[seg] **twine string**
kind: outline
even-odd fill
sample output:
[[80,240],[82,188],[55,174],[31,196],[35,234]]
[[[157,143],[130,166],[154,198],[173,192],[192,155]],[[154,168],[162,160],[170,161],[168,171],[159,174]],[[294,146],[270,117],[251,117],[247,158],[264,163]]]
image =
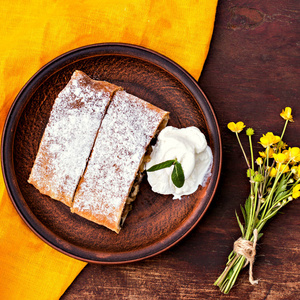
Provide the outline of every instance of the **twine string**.
[[234,242],[234,249],[233,249],[237,254],[242,255],[246,258],[246,261],[244,267],[249,263],[249,280],[252,285],[257,284],[258,284],[258,280],[254,280],[253,277],[253,268],[256,252],[256,247],[258,235],[257,229],[254,229],[253,234],[254,238],[252,242],[241,237],[239,239]]

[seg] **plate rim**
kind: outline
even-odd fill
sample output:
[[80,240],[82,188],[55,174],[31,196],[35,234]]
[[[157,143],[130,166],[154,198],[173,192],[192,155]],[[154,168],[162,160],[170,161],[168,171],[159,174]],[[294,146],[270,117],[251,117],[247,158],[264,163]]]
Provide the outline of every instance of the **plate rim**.
[[[222,143],[220,131],[217,118],[210,102],[195,79],[184,69],[178,64],[169,58],[153,50],[141,46],[125,43],[97,43],[75,48],[60,55],[51,60],[37,71],[25,84],[21,89],[15,98],[10,108],[6,118],[2,133],[1,146],[1,163],[4,182],[11,201],[19,215],[30,229],[42,240],[56,250],[69,256],[79,260],[92,263],[107,264],[116,264],[133,262],[143,260],[159,254],[167,250],[176,244],[186,236],[199,222],[205,214],[213,199],[219,183],[222,166]],[[157,251],[152,251],[152,247],[156,248],[157,242],[137,251],[127,251],[105,255],[102,254],[102,260],[97,260],[82,256],[85,252],[80,246],[72,244],[77,250],[77,254],[61,248],[55,240],[59,239],[44,224],[35,217],[35,219],[29,214],[26,208],[22,208],[15,197],[21,197],[25,200],[19,188],[17,180],[9,175],[14,172],[14,167],[11,171],[9,167],[13,162],[9,163],[11,157],[13,160],[13,151],[9,151],[13,149],[14,137],[11,142],[6,139],[9,132],[17,128],[19,120],[15,121],[14,115],[21,115],[30,98],[22,101],[22,95],[26,90],[36,86],[39,81],[39,76],[44,81],[48,79],[42,73],[50,74],[48,77],[52,76],[51,68],[65,60],[71,59],[75,56],[93,50],[99,55],[103,54],[124,55],[126,54],[151,63],[167,71],[189,90],[202,110],[212,117],[217,137],[218,145],[215,145],[217,151],[215,159],[217,163],[217,172],[211,175],[214,180],[214,186],[205,207],[192,223],[191,225],[180,226],[166,238],[159,240],[158,244],[162,244]],[[194,95],[200,93],[207,107],[202,107],[199,102],[199,99]],[[49,241],[49,236],[43,235],[44,230],[53,234]],[[36,225],[42,227],[42,232],[36,228]],[[164,246],[165,239],[169,243]],[[165,62],[164,67],[159,63]],[[183,83],[181,76],[185,77]],[[206,117],[205,121],[210,121]],[[86,56],[91,58],[91,55]],[[19,111],[21,107],[22,112]],[[63,64],[63,67],[67,66]]]

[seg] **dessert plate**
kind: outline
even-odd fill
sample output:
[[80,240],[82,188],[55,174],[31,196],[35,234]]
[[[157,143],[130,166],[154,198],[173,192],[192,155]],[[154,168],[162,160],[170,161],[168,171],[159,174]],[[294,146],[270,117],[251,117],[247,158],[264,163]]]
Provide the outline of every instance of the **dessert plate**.
[[[166,250],[184,237],[200,220],[211,202],[217,187],[220,175],[222,157],[220,132],[214,112],[208,100],[194,79],[178,65],[169,59],[153,51],[134,45],[114,43],[91,45],[76,49],[60,56],[47,64],[34,75],[23,88],[16,98],[7,117],[2,140],[2,165],[6,186],[15,207],[28,226],[43,240],[56,249],[74,258],[93,263],[126,263],[147,258]],[[39,193],[33,186],[27,183],[44,129],[47,123],[54,100],[67,83],[75,70],[81,70],[95,80],[104,80],[123,87],[127,91],[171,113],[168,125],[179,127],[197,126],[205,135],[214,155],[212,174],[205,187],[200,187],[193,195],[183,196],[181,200],[174,200],[170,197],[153,193],[145,177],[142,183],[139,193],[120,233],[118,234],[70,212],[69,208],[63,204]]]

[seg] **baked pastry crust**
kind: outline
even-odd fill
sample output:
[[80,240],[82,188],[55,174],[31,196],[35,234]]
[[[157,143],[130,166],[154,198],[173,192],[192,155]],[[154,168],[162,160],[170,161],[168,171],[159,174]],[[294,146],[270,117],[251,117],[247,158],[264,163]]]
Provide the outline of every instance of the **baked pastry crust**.
[[98,131],[107,108],[115,91],[122,88],[107,82],[91,80],[85,73],[79,71],[75,71],[66,87],[60,92],[54,103],[49,120],[44,132],[33,167],[28,182],[35,186],[40,192],[62,202],[67,205],[71,206],[74,194],[79,181],[85,169],[89,157]]
[[89,162],[76,191],[71,211],[82,216],[87,219],[104,226],[118,233],[121,229],[120,224],[123,211],[130,194],[141,164],[142,164],[147,147],[159,128],[165,127],[169,116],[169,113],[158,108],[147,102],[124,91],[117,91],[114,95],[106,114],[103,120],[94,145]]
[[150,142],[155,135],[166,126],[169,117],[169,113],[145,101],[122,90],[122,88],[107,82],[93,80],[81,71],[75,71],[66,87],[59,94],[54,103],[47,126],[46,126],[28,182],[35,186],[40,192],[62,202],[70,207],[71,211],[89,220],[106,227],[118,233],[130,209],[131,203],[136,197],[143,174],[144,164],[148,158],[151,149]]

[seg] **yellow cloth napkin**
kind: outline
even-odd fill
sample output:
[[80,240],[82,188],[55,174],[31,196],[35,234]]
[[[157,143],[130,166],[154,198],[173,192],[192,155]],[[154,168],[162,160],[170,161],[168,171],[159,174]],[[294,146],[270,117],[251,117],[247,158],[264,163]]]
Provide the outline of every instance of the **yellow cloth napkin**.
[[[44,0],[29,1],[19,0],[1,0],[0,7],[1,24],[0,32],[0,131],[2,135],[5,118],[12,103],[18,92],[33,74],[47,62],[66,51],[89,44],[105,42],[124,42],[140,45],[160,52],[178,63],[197,79],[200,75],[208,50],[213,29],[217,0],[159,0],[89,0],[74,1],[70,0],[58,0],[54,1]],[[86,264],[58,252],[39,239],[25,224],[15,210],[6,191],[2,174],[0,174],[0,299],[16,299],[29,300],[58,299]]]

